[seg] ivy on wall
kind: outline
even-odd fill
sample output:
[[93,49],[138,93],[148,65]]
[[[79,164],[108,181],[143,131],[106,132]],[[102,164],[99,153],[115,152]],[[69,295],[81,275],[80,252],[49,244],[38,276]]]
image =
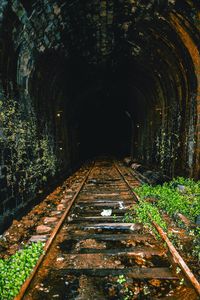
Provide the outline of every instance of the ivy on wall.
[[[165,171],[167,170],[170,171],[170,175],[174,176],[174,170],[169,170],[169,167],[173,167],[178,158],[178,150],[180,146],[180,137],[178,133],[174,132],[167,132],[167,130],[163,128],[162,127],[156,138],[157,157],[156,155],[157,160],[160,164],[161,169]],[[172,163],[173,161],[173,166],[170,162]]]
[[57,159],[54,153],[54,144],[53,137],[49,134],[47,125],[43,132],[39,132],[36,118],[34,112],[24,112],[16,101],[10,100],[0,101],[0,148],[3,153],[3,163],[6,167],[6,171],[7,187],[12,191],[12,195],[19,194],[23,198],[26,196],[34,196],[38,189],[47,181],[48,177],[55,175],[58,166]]

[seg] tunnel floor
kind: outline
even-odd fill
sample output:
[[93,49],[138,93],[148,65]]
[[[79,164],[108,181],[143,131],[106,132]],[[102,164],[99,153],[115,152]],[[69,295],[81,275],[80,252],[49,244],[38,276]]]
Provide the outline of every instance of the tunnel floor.
[[[156,239],[154,234],[140,223],[127,223],[125,217],[128,210],[136,205],[137,200],[132,193],[132,189],[127,186],[127,181],[134,189],[142,184],[122,162],[109,159],[102,158],[83,167],[67,180],[20,221],[14,221],[10,229],[5,233],[4,237],[7,241],[7,246],[1,242],[1,247],[5,247],[4,257],[11,255],[19,248],[19,243],[47,241],[54,227],[71,205],[73,197],[78,197],[66,217],[61,228],[56,235],[52,245],[32,281],[23,299],[58,299],[81,300],[97,299],[101,300],[136,299],[164,299],[168,298],[185,300],[190,299],[198,299],[197,295],[189,282],[179,283],[184,277],[181,271],[177,273],[178,267],[161,241]],[[184,236],[181,228],[176,227],[172,221],[168,220],[173,229],[178,232],[185,241],[185,246],[188,242],[188,238]],[[198,271],[194,261],[189,262],[198,277]],[[79,194],[76,193],[81,183],[82,187]],[[83,177],[86,181],[82,186]]]

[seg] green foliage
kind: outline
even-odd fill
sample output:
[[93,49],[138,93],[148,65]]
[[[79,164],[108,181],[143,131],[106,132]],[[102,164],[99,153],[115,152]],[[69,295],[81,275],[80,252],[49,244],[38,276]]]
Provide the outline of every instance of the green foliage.
[[43,252],[43,243],[39,242],[37,243],[33,243],[29,246],[25,246],[23,250],[18,251],[16,254],[5,260],[0,259],[0,300],[9,300],[14,298],[19,292],[20,288],[26,279],[30,274],[32,270],[36,264],[40,256]]
[[162,217],[157,207],[156,207],[152,204],[144,201],[140,201],[139,205],[137,205],[135,209],[136,213],[136,221],[139,221],[150,226],[151,226],[151,220],[155,221],[157,224],[165,230],[167,230],[167,226]]
[[161,227],[165,230],[167,230],[167,226],[160,213],[157,207],[154,205],[148,202],[146,202],[143,200],[139,201],[139,204],[135,205],[125,216],[124,221],[129,222],[138,222],[142,223],[147,226],[157,235],[157,232],[152,224],[152,220],[154,221]]
[[122,284],[126,282],[126,279],[124,275],[119,275],[117,282],[120,284]]
[[[134,190],[139,196],[141,200],[139,205],[136,207],[136,211],[137,219],[151,227],[151,223],[148,216],[150,212],[155,222],[160,225],[163,229],[167,229],[166,228],[165,224],[162,224],[162,219],[159,213],[159,210],[165,211],[171,216],[181,213],[187,217],[194,222],[196,217],[200,214],[200,181],[196,182],[191,179],[187,179],[179,177],[170,182],[166,183],[162,186],[158,185],[154,187],[148,185],[144,185]],[[190,231],[190,234],[194,236],[193,245],[192,255],[200,261],[200,230],[197,226],[196,230]],[[149,198],[155,201],[153,205],[145,201]],[[129,219],[132,216],[133,212],[130,210],[128,214]],[[181,248],[182,245],[177,240],[176,244]],[[182,185],[182,189],[176,187],[179,185]],[[174,236],[172,240],[175,240]]]
[[200,263],[200,227],[198,227],[194,230],[193,231],[194,240],[193,243],[193,248],[192,252],[193,256],[197,257],[197,258]]
[[200,196],[200,181],[194,181],[193,179],[189,178],[178,177],[178,178],[173,179],[169,184],[170,187],[173,188],[178,184],[181,185],[185,186],[186,190],[185,188],[184,194],[191,195],[196,196],[194,195]]
[[127,300],[131,300],[133,297],[133,293],[132,291],[127,283],[126,277],[123,275],[119,275],[118,280],[117,278],[117,283],[121,286],[120,295],[121,296],[120,299]]
[[[135,190],[142,200],[143,199],[150,197],[155,199],[156,206],[166,211],[170,215],[172,216],[177,213],[181,213],[185,215],[192,221],[194,221],[196,216],[200,215],[200,181],[196,182],[191,179],[185,179],[180,177],[175,179],[169,183],[166,183],[162,186],[158,185],[154,187],[148,185],[144,185],[140,187]],[[178,191],[177,187],[178,184],[185,187],[183,191]]]
[[8,186],[12,189],[17,184],[19,191],[22,195],[24,191],[28,191],[33,195],[40,184],[46,181],[48,176],[56,174],[57,162],[53,147],[53,141],[48,132],[48,128],[43,129],[43,132],[39,132],[37,121],[34,112],[24,113],[16,101],[6,100],[4,102],[0,101],[0,143],[1,147],[7,154],[7,160],[6,164],[7,170],[7,178]]

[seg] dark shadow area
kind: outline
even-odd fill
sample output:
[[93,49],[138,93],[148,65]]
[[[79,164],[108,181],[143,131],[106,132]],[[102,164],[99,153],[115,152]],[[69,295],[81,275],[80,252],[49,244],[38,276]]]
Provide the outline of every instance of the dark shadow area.
[[80,151],[81,159],[87,158],[100,155],[107,155],[122,156],[126,155],[130,153],[131,135],[131,124],[125,113],[126,110],[123,104],[123,100],[117,99],[113,96],[107,95],[101,93],[98,95],[94,95],[88,100],[87,105],[85,105],[80,117],[79,125],[80,143]]

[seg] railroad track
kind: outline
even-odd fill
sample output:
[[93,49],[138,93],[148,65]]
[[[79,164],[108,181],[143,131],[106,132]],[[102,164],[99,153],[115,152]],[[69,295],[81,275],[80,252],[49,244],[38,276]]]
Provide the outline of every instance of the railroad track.
[[[26,281],[15,300],[66,299],[88,300],[125,299],[198,299],[198,288],[185,272],[176,272],[177,265],[173,262],[178,260],[174,252],[167,248],[140,224],[124,223],[124,215],[130,207],[137,203],[137,196],[132,192],[132,188],[140,185],[139,180],[131,175],[121,164],[106,160],[95,162],[85,176],[77,181],[77,190],[74,196],[69,201],[65,211],[45,245],[45,251],[31,275]],[[184,277],[184,283],[179,281]]]

